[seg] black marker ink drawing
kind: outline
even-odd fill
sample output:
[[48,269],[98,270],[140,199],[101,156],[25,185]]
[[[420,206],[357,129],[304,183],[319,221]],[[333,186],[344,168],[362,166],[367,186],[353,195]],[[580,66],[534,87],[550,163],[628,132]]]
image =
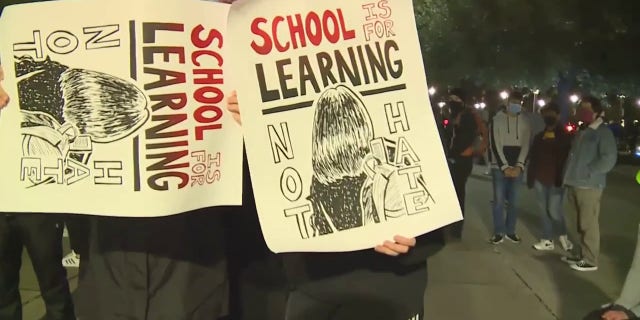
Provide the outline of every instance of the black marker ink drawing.
[[[313,173],[308,200],[312,203],[313,212],[310,217],[310,224],[314,232],[314,236],[319,236],[378,223],[409,214],[405,195],[420,192],[423,196],[422,202],[432,201],[421,174],[415,170],[402,173],[403,168],[412,167],[420,171],[420,166],[408,157],[400,157],[397,143],[388,139],[375,137],[372,120],[366,107],[358,95],[350,88],[344,85],[338,85],[324,91],[315,103],[316,107],[312,132],[312,163]],[[416,183],[411,183],[413,177]]]
[[[62,167],[66,167],[67,160],[70,158],[86,165],[93,150],[93,143],[103,144],[115,142],[129,136],[135,132],[148,120],[150,113],[146,96],[134,84],[105,73],[89,70],[69,67],[47,58],[42,61],[36,61],[29,56],[16,57],[16,73],[18,80],[19,103],[23,118],[21,125],[23,138],[23,156],[49,163],[61,162]],[[40,180],[30,176],[30,181],[35,185],[58,182],[51,178]]]

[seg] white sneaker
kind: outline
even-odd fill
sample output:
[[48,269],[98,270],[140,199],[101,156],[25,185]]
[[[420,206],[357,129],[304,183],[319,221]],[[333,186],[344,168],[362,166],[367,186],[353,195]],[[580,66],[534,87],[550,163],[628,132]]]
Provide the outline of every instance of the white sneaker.
[[80,255],[79,255],[73,251],[62,258],[62,265],[65,267],[78,268],[80,263]]
[[572,250],[574,246],[572,242],[568,239],[567,235],[563,235],[559,237],[559,241],[564,251],[570,251]]
[[537,243],[533,245],[533,248],[540,251],[549,251],[554,250],[555,247],[553,241],[544,239],[541,239],[540,242]]

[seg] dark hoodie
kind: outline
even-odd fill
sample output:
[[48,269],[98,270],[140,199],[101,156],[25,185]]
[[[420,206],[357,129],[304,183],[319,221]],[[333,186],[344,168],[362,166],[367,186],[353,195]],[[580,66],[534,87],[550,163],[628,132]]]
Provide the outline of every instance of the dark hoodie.
[[571,137],[558,125],[553,131],[554,138],[545,138],[546,130],[538,134],[534,137],[529,156],[529,164],[527,172],[527,184],[531,189],[537,181],[548,187],[552,186],[561,187],[563,183],[563,172],[571,146]]

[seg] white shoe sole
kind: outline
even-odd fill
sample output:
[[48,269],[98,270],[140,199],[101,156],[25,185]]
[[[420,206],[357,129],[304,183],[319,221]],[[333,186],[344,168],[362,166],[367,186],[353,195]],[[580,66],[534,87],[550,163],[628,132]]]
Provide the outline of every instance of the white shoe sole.
[[584,272],[598,271],[598,267],[585,268],[579,267],[575,264],[570,265],[570,267],[574,270]]

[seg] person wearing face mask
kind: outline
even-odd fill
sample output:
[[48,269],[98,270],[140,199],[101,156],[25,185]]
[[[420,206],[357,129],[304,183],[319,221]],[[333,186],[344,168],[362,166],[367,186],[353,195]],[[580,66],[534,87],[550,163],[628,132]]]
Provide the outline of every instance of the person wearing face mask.
[[579,236],[579,244],[573,254],[562,258],[573,269],[579,271],[594,271],[598,269],[598,260],[600,248],[600,236],[599,225],[600,203],[604,187],[606,186],[606,174],[613,169],[617,160],[617,149],[614,136],[610,129],[603,123],[604,111],[600,100],[590,96],[582,100],[577,111],[578,120],[582,122],[581,128],[574,139],[565,170],[564,183],[567,187],[567,196],[570,208],[569,213],[576,217],[571,221],[577,221],[577,229]]
[[[452,122],[452,135],[448,152],[451,175],[462,212],[464,216],[466,188],[467,181],[472,171],[473,165],[473,143],[477,136],[478,128],[474,114],[475,110],[467,107],[465,103],[466,95],[462,89],[456,88],[451,91],[448,101]],[[464,220],[452,224],[449,228],[450,234],[454,239],[462,239],[463,224]]]
[[[505,110],[494,117],[490,131],[490,141],[492,156],[492,169],[494,197],[493,202],[493,214],[494,234],[489,241],[493,244],[502,243],[505,237],[516,244],[522,240],[516,233],[517,213],[517,198],[518,192],[529,151],[531,131],[529,122],[522,112],[522,94],[514,91],[510,96]],[[508,202],[506,218],[504,218],[505,202]]]
[[568,240],[563,208],[564,190],[562,186],[562,174],[571,144],[571,138],[559,125],[558,121],[560,107],[552,101],[542,111],[545,127],[544,131],[535,135],[531,148],[527,176],[527,184],[529,188],[534,188],[536,192],[541,215],[542,236],[539,242],[532,246],[537,250],[551,250],[555,249],[554,240],[554,225],[562,247],[566,252],[573,248],[572,243]]

